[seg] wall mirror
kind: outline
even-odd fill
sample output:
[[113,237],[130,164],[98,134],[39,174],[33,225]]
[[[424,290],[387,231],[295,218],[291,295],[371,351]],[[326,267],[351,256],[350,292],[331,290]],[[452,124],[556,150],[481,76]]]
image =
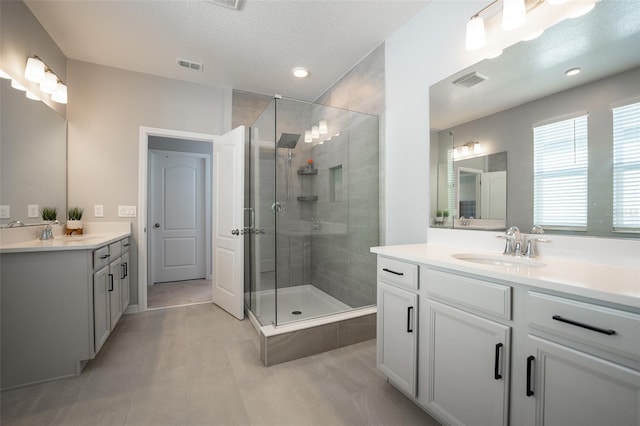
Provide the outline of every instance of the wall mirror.
[[[65,118],[40,101],[27,99],[24,92],[12,88],[8,79],[0,79],[0,107],[2,112],[0,120],[0,202],[2,213],[0,220],[0,228],[12,222],[18,220],[26,225],[35,225],[43,223],[39,210],[43,207],[56,207],[58,212],[57,218],[62,222],[66,222],[67,192],[66,178],[67,174],[67,123]],[[37,215],[28,215],[29,205],[38,205]]]
[[[640,101],[640,16],[640,3],[601,0],[589,14],[573,19],[567,19],[548,29],[537,39],[518,43],[510,47],[499,57],[485,60],[465,69],[430,87],[430,154],[431,198],[430,226],[463,228],[460,216],[468,218],[460,205],[460,188],[455,188],[456,166],[473,169],[477,167],[459,164],[460,154],[464,149],[464,161],[504,152],[506,168],[505,215],[503,228],[515,225],[525,232],[529,231],[534,223],[534,127],[582,115],[588,116],[588,155],[586,224],[583,229],[565,228],[545,228],[545,232],[596,236],[637,238],[638,234],[628,229],[613,229],[613,135],[612,110],[618,106]],[[497,229],[496,224],[475,220],[465,225],[477,229]],[[438,211],[449,210],[449,220],[438,221]],[[462,77],[471,78],[477,85],[459,84]],[[578,67],[582,72],[568,77],[566,71]],[[447,188],[444,182],[451,182],[451,187]]]

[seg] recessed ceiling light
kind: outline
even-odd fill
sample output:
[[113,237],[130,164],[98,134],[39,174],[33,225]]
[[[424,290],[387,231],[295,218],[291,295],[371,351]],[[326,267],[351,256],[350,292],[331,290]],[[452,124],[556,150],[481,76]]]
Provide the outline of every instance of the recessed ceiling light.
[[309,71],[305,68],[301,67],[297,67],[292,70],[293,75],[298,78],[305,78],[309,76]]
[[576,68],[572,68],[566,71],[565,73],[567,76],[571,76],[579,74],[581,72],[581,68],[577,67]]

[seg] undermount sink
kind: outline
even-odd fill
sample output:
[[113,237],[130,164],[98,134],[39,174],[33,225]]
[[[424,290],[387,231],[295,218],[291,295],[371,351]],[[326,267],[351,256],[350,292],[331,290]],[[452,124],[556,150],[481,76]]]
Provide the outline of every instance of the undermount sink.
[[503,255],[480,254],[466,253],[457,253],[451,255],[453,258],[464,261],[481,264],[508,267],[528,267],[537,268],[546,266],[546,264],[539,261],[523,257],[519,257]]

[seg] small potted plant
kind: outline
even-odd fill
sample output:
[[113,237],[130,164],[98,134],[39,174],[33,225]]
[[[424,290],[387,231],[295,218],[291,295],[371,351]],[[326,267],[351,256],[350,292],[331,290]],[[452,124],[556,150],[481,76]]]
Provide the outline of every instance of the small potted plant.
[[40,212],[41,212],[42,219],[45,221],[53,221],[57,220],[57,208],[55,207],[43,207]]
[[444,219],[443,212],[442,210],[437,210],[436,215],[435,222],[436,224],[440,224],[443,223]]
[[83,234],[83,226],[82,221],[83,209],[78,207],[73,207],[68,209],[68,219],[66,223],[66,234],[70,235],[74,233],[79,234]]
[[449,211],[447,210],[443,210],[443,222],[444,222],[448,221],[449,215]]

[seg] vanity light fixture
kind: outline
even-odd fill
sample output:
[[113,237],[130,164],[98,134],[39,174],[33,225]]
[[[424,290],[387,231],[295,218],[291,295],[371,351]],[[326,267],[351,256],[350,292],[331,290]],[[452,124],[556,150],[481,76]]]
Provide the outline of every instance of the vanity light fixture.
[[312,135],[310,130],[306,130],[305,133],[305,137],[304,139],[305,143],[309,143],[313,142],[313,140]]
[[[34,56],[27,59],[24,75],[25,79],[40,85],[40,89],[43,93],[51,95],[51,100],[58,103],[65,104],[67,103],[67,87],[59,78],[48,65],[37,56]],[[41,100],[41,98],[31,92],[32,98]]]
[[318,139],[320,136],[319,128],[317,125],[313,125],[311,129],[311,135],[313,139]]
[[27,90],[26,93],[26,98],[33,100],[35,100],[40,101],[40,98],[31,92]]
[[454,147],[453,154],[454,160],[462,157],[466,157],[472,155],[476,155],[482,153],[482,146],[479,141],[471,141],[457,147]]
[[57,88],[58,79],[56,75],[51,72],[45,72],[44,78],[40,84],[40,90],[45,93],[52,94],[56,92]]
[[310,73],[309,72],[306,68],[302,67],[297,67],[292,70],[293,75],[298,78],[304,78],[308,77]]
[[[541,35],[544,30],[566,18],[582,16],[590,11],[599,0],[584,0],[578,1],[556,0],[495,0],[473,15],[467,23],[465,46],[468,51],[478,50],[489,44],[493,50],[503,49],[519,41],[526,40],[531,40]],[[486,12],[502,1],[502,13],[493,12],[493,13]],[[530,13],[532,19],[528,19]]]
[[52,94],[51,99],[55,102],[63,104],[67,104],[67,87],[63,84],[59,82],[58,84],[57,82],[57,87],[56,92]]

